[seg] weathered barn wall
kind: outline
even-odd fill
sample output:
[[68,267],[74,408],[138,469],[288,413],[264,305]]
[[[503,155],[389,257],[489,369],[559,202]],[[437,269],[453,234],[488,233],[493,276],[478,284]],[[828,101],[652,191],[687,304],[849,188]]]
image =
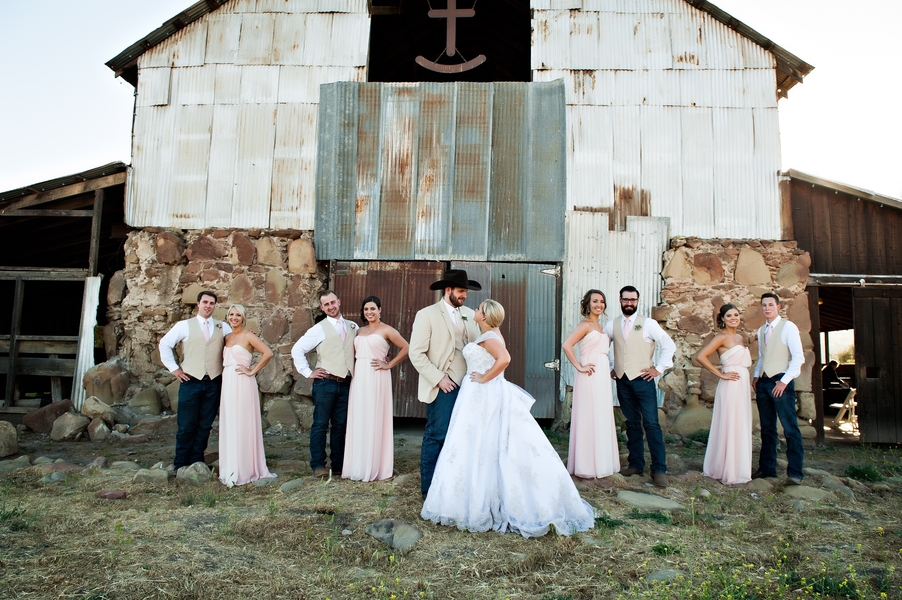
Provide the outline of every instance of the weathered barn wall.
[[774,55],[683,0],[543,0],[533,2],[533,81],[565,80],[567,90],[568,152],[568,210],[581,207],[615,209],[625,196],[647,195],[651,208],[647,216],[669,217],[671,234],[709,237],[781,238],[779,172],[781,166]]
[[158,226],[197,229],[208,227],[241,227],[313,229],[317,113],[320,83],[338,81],[364,81],[370,22],[366,0],[339,0],[324,2],[271,0],[233,1],[206,15],[139,56],[132,167],[129,180],[126,220],[131,226]]
[[[716,377],[692,363],[693,355],[717,333],[715,317],[722,304],[734,303],[743,316],[740,331],[750,349],[754,366],[758,359],[757,328],[766,322],[760,308],[760,295],[766,292],[775,292],[782,300],[782,315],[800,328],[805,357],[801,375],[795,381],[799,403],[798,410],[804,437],[814,439],[815,431],[806,420],[816,417],[811,381],[811,370],[814,363],[813,344],[810,334],[811,325],[806,288],[812,258],[793,241],[675,238],[665,255],[664,284],[661,294],[663,303],[652,310],[652,316],[658,320],[675,341],[677,347],[673,369],[666,374],[661,383],[667,394],[664,409],[672,423],[671,430],[684,436],[687,431],[710,428],[710,411],[717,382]],[[715,355],[711,362],[719,364]]]
[[108,297],[108,315],[120,357],[131,374],[133,386],[128,396],[149,388],[155,389],[165,408],[170,398],[164,388],[175,380],[159,360],[158,341],[176,322],[196,315],[196,296],[200,290],[213,290],[220,298],[214,317],[223,320],[230,304],[243,304],[247,310],[248,327],[256,332],[273,350],[276,357],[256,376],[266,409],[276,400],[289,400],[300,415],[313,409],[302,401],[310,392],[309,380],[294,372],[290,352],[293,345],[313,323],[314,310],[318,310],[318,291],[323,288],[325,278],[315,261],[310,233],[291,230],[181,230],[149,228],[130,234],[125,246],[126,267],[111,279]]

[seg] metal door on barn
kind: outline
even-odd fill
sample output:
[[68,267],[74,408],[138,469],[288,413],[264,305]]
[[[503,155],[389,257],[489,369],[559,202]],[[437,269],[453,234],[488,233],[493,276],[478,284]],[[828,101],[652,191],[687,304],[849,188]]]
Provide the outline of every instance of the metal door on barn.
[[902,372],[899,366],[902,362],[902,288],[862,288],[853,290],[853,318],[855,334],[855,362],[857,386],[858,418],[861,442],[896,444],[902,442]]
[[[512,362],[505,374],[507,379],[523,387],[537,399],[530,412],[537,418],[554,418],[557,383],[557,370],[546,368],[545,363],[555,363],[559,358],[559,328],[560,300],[559,269],[556,265],[509,263],[453,262],[452,267],[466,269],[470,277],[481,283],[483,291],[469,293],[466,305],[474,309],[482,299],[492,297],[505,306],[506,318],[501,328],[511,354]],[[362,322],[359,312],[363,298],[372,295],[379,297],[382,304],[382,320],[396,329],[409,341],[414,318],[418,310],[437,301],[441,294],[428,288],[431,284],[440,279],[445,269],[444,262],[334,261],[332,265],[332,287],[341,300],[343,317]],[[393,372],[394,417],[425,417],[425,405],[416,400],[418,375],[409,361],[405,360]]]
[[482,291],[469,291],[466,305],[475,308],[484,299],[491,298],[500,302],[505,309],[505,320],[500,328],[512,361],[505,372],[506,379],[522,387],[537,400],[530,409],[535,418],[554,418],[557,395],[560,351],[560,267],[552,264],[509,263],[452,261],[452,268],[466,269],[469,277],[482,285]]

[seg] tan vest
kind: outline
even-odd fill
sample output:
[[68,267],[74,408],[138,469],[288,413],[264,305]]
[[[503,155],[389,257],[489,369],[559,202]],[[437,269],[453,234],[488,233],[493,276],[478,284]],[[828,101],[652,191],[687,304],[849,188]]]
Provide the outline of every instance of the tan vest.
[[450,378],[456,383],[461,384],[464,378],[467,374],[466,369],[466,361],[462,354],[462,350],[466,343],[474,340],[464,340],[466,330],[462,318],[458,318],[457,323],[453,326],[454,331],[455,349],[451,364],[447,372]]
[[636,326],[644,325],[646,318],[638,315],[634,320],[632,325],[633,329],[625,341],[623,337],[622,330],[623,316],[616,318],[612,326],[612,330],[614,346],[614,371],[618,378],[622,378],[625,373],[630,380],[641,376],[641,370],[652,366],[652,358],[655,348],[655,342],[646,342],[643,337],[641,329],[635,330]]
[[356,333],[356,327],[352,327],[351,323],[345,320],[347,333],[344,342],[341,338],[332,323],[325,319],[319,323],[325,333],[325,339],[316,348],[317,356],[316,367],[323,368],[331,374],[340,377],[354,376],[354,340]]
[[769,344],[764,345],[764,333],[767,326],[766,323],[759,331],[759,342],[763,349],[763,361],[762,368],[760,372],[762,377],[772,377],[778,374],[785,372],[789,365],[791,358],[791,354],[788,347],[782,340],[782,331],[786,321],[785,319],[781,319],[769,336]]
[[210,340],[206,341],[199,322],[195,317],[188,319],[189,335],[182,343],[182,349],[184,358],[180,366],[184,372],[197,379],[202,379],[206,375],[212,379],[221,375],[223,370],[223,352],[224,338],[221,323],[210,318],[212,325],[212,331]]

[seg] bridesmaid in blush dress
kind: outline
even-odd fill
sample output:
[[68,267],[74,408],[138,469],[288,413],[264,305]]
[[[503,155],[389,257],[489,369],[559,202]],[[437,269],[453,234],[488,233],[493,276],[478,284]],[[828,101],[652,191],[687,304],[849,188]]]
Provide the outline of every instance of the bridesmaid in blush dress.
[[[227,314],[227,320],[233,331],[224,338],[222,388],[219,415],[219,463],[220,481],[228,487],[249,483],[259,479],[277,477],[267,469],[263,444],[259,394],[255,376],[269,361],[274,356],[272,350],[252,332],[246,329],[245,307],[237,304],[231,306]],[[252,368],[253,350],[260,352],[261,358]]]
[[[580,311],[584,318],[562,345],[563,352],[576,370],[574,379],[568,466],[569,473],[577,477],[595,482],[600,478],[607,477],[620,470],[619,453],[613,411],[612,384],[609,375],[610,365],[608,355],[611,342],[598,321],[606,308],[606,298],[600,290],[589,289],[580,302]],[[575,355],[573,345],[578,345],[580,356],[578,361]]]
[[[751,360],[748,348],[744,346],[742,336],[736,332],[740,324],[740,313],[733,304],[725,304],[719,311],[716,324],[723,330],[696,354],[696,362],[721,379],[716,388],[711,427],[704,462],[703,475],[718,480],[727,485],[743,484],[751,481],[752,453],[752,418],[749,370]],[[708,358],[716,351],[719,355],[721,368],[717,369]]]
[[[371,481],[387,479],[393,475],[393,403],[390,370],[408,356],[408,343],[395,328],[381,322],[381,301],[376,296],[368,296],[362,303],[361,316],[365,325],[360,328],[354,341],[355,349],[355,369],[349,392],[346,443],[342,477],[358,481]],[[394,359],[387,360],[391,343],[399,349]]]

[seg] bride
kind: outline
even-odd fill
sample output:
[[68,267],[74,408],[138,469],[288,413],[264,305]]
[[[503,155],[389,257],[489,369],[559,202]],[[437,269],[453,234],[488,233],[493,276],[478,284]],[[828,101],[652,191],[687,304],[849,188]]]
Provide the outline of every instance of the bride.
[[498,328],[504,318],[504,308],[495,300],[485,300],[476,311],[474,319],[484,333],[462,349],[470,376],[463,383],[453,411],[448,432],[421,515],[424,519],[470,531],[516,532],[527,538],[544,535],[552,525],[558,534],[566,535],[590,529],[594,524],[595,510],[581,499],[564,465],[528,410],[535,400],[522,389],[504,379],[503,372],[510,362],[510,356]]

